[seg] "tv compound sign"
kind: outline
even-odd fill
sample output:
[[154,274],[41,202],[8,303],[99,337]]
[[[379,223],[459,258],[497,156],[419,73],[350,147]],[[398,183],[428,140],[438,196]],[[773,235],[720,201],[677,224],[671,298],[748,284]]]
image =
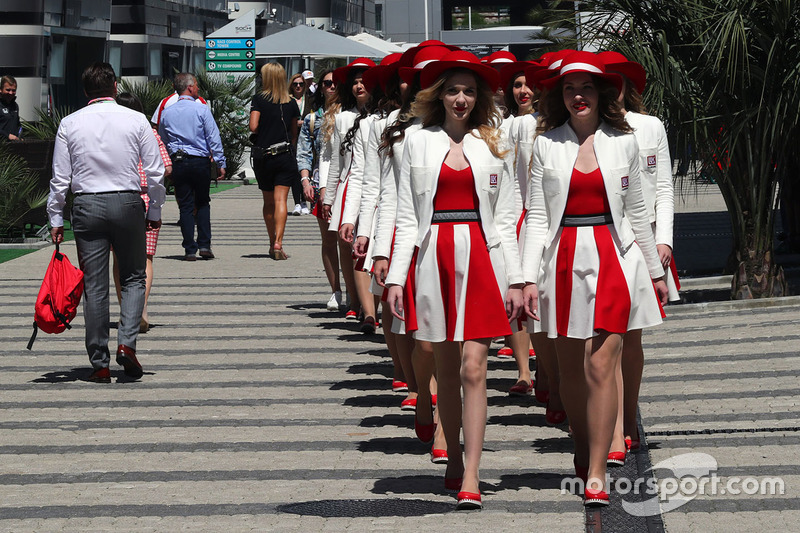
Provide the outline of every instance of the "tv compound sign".
[[255,73],[255,11],[250,11],[210,35],[205,39],[206,57],[206,71],[211,72],[222,72],[227,73],[238,72]]

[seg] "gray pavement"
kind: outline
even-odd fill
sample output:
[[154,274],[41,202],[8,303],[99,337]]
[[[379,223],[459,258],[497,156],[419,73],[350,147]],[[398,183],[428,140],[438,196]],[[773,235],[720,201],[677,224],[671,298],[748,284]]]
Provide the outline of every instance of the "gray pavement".
[[[610,509],[586,515],[579,497],[560,492],[562,479],[571,473],[570,443],[565,429],[545,426],[543,408],[530,399],[510,399],[505,393],[515,379],[514,363],[489,359],[489,419],[482,469],[483,512],[455,513],[453,496],[443,492],[443,467],[429,463],[427,451],[413,436],[413,416],[398,410],[402,396],[391,392],[391,362],[379,336],[366,338],[340,315],[323,309],[329,295],[318,255],[318,228],[313,217],[290,217],[285,246],[292,258],[281,263],[267,259],[267,235],[260,216],[260,193],[255,186],[244,186],[212,196],[215,261],[181,262],[179,227],[167,224],[161,231],[150,311],[153,328],[138,341],[145,375],[140,382],[127,382],[117,367],[111,385],[90,384],[80,380],[89,369],[80,314],[73,329],[57,336],[40,335],[31,353],[24,349],[32,324],[33,304],[51,251],[50,247],[0,265],[0,356],[0,530],[5,531],[537,531],[744,531],[799,531],[800,411],[798,404],[800,297],[763,302],[714,302],[669,307],[666,324],[645,332],[646,364],[640,408],[646,444],[615,477],[640,478],[655,464],[660,481],[673,477],[691,489],[686,479],[754,477],[745,490],[769,477],[780,477],[785,494],[704,494],[680,506],[674,498],[654,507],[642,496],[625,495],[621,478]],[[177,207],[169,201],[163,220],[177,221]],[[63,250],[77,263],[73,244]]]

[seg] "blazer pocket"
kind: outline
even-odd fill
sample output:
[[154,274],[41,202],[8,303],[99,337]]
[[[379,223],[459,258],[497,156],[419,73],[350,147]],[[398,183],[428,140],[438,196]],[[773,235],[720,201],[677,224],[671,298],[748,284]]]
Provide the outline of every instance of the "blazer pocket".
[[430,192],[432,188],[433,180],[433,171],[431,167],[411,166],[410,171],[411,187],[414,194],[418,196]]
[[476,172],[476,177],[481,189],[485,191],[490,195],[494,195],[497,191],[503,175],[503,165],[490,165],[492,166],[478,167],[473,167],[473,172]]
[[542,188],[545,198],[551,198],[561,193],[561,181],[559,169],[544,167],[542,175]]
[[609,181],[615,193],[624,199],[626,197],[630,182],[630,169],[629,165],[624,167],[620,167],[610,170],[610,179]]

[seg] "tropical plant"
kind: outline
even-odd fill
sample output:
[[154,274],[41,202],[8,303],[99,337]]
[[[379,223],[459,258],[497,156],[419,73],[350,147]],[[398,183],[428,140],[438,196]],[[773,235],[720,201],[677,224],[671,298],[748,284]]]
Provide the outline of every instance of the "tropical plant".
[[0,235],[9,235],[27,213],[45,205],[48,197],[48,191],[37,190],[38,180],[37,174],[31,171],[23,158],[10,152],[6,145],[0,143]]
[[[746,0],[589,0],[581,2],[582,18],[577,34],[582,42],[617,51],[642,64],[648,73],[648,86],[644,95],[645,104],[666,122],[674,153],[683,167],[700,168],[717,182],[730,215],[733,231],[733,248],[729,263],[733,268],[732,296],[737,299],[786,295],[787,288],[783,271],[773,260],[774,218],[777,188],[788,180],[797,180],[791,169],[796,168],[800,98],[800,3],[796,0],[772,0],[761,2]],[[575,28],[575,13],[549,22],[550,29]],[[562,43],[575,48],[575,39]]]
[[52,113],[48,113],[44,107],[33,109],[38,119],[34,122],[23,121],[22,126],[25,133],[24,137],[38,139],[55,139],[61,120],[74,111],[68,107],[57,107],[53,109]]
[[145,116],[149,119],[154,113],[163,98],[167,97],[174,92],[173,85],[170,80],[150,81],[130,81],[123,78],[118,82],[118,93],[128,92],[137,97],[142,104]]
[[234,76],[230,77],[217,73],[210,73],[203,70],[196,73],[199,91],[208,102],[213,116],[219,128],[224,152],[226,159],[226,175],[232,178],[241,168],[244,158],[244,154],[249,143],[249,120],[248,105],[253,96],[255,88],[255,80],[253,76]]

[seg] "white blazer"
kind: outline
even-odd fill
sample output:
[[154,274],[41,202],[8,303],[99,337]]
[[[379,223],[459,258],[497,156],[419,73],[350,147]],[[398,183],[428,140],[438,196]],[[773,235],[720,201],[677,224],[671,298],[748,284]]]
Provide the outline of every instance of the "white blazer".
[[380,183],[383,167],[390,165],[384,153],[379,151],[383,133],[388,123],[388,115],[381,117],[375,116],[369,130],[365,151],[365,159],[362,182],[360,206],[356,206],[359,210],[358,216],[359,224],[357,230],[357,235],[373,239],[372,230],[380,193]]
[[673,247],[674,192],[671,160],[666,132],[663,124],[658,118],[633,112],[626,112],[625,119],[633,129],[640,151],[640,164],[642,171],[642,187],[648,215],[650,222],[655,224],[655,236],[656,244],[664,244]]
[[527,209],[528,185],[533,144],[536,134],[537,121],[538,114],[527,114],[515,118],[514,125],[510,132],[510,139],[514,144],[516,151],[515,165],[516,181],[520,198],[522,203],[521,209]]
[[367,157],[367,147],[372,123],[377,119],[377,115],[369,115],[359,123],[359,127],[354,136],[351,153],[351,160],[349,176],[344,179],[348,182],[347,195],[347,199],[342,217],[341,224],[351,224],[355,225],[359,218],[359,210],[365,176],[365,169]]
[[[321,168],[323,164],[328,167],[327,179],[325,181],[325,196],[322,204],[333,205],[339,183],[343,183],[348,179],[352,157],[352,150],[348,150],[342,157],[339,153],[339,149],[347,133],[354,123],[358,113],[355,109],[343,110],[335,115],[335,123],[331,139],[323,144]],[[321,173],[321,182],[324,177]]]
[[[394,234],[398,199],[397,190],[401,172],[402,162],[406,141],[412,133],[422,128],[419,119],[414,119],[411,124],[406,127],[403,139],[392,145],[392,157],[386,157],[386,164],[381,168],[380,188],[374,245],[373,250],[373,258],[388,258],[392,252],[392,241]],[[399,109],[389,115],[387,123],[392,126],[399,118]]]
[[[523,270],[526,282],[538,283],[541,262],[544,252],[552,243],[559,230],[566,205],[571,178],[579,147],[577,136],[567,122],[561,126],[538,136],[534,141],[529,188],[526,238],[524,243]],[[594,150],[604,182],[606,194],[617,235],[615,242],[621,254],[625,254],[636,241],[641,249],[652,279],[664,276],[664,271],[659,260],[642,193],[638,143],[633,135],[620,132],[601,122],[594,136]]]
[[[436,126],[420,130],[407,137],[397,191],[398,201],[394,252],[386,283],[401,286],[405,284],[415,246],[420,246],[429,233],[434,210],[433,203],[441,167],[450,149],[450,139],[441,127]],[[508,284],[517,284],[523,281],[516,238],[516,225],[513,178],[511,174],[513,151],[509,150],[505,158],[501,159],[494,156],[475,129],[463,137],[463,153],[470,165],[474,179],[482,227],[490,254],[495,249],[502,253]]]

